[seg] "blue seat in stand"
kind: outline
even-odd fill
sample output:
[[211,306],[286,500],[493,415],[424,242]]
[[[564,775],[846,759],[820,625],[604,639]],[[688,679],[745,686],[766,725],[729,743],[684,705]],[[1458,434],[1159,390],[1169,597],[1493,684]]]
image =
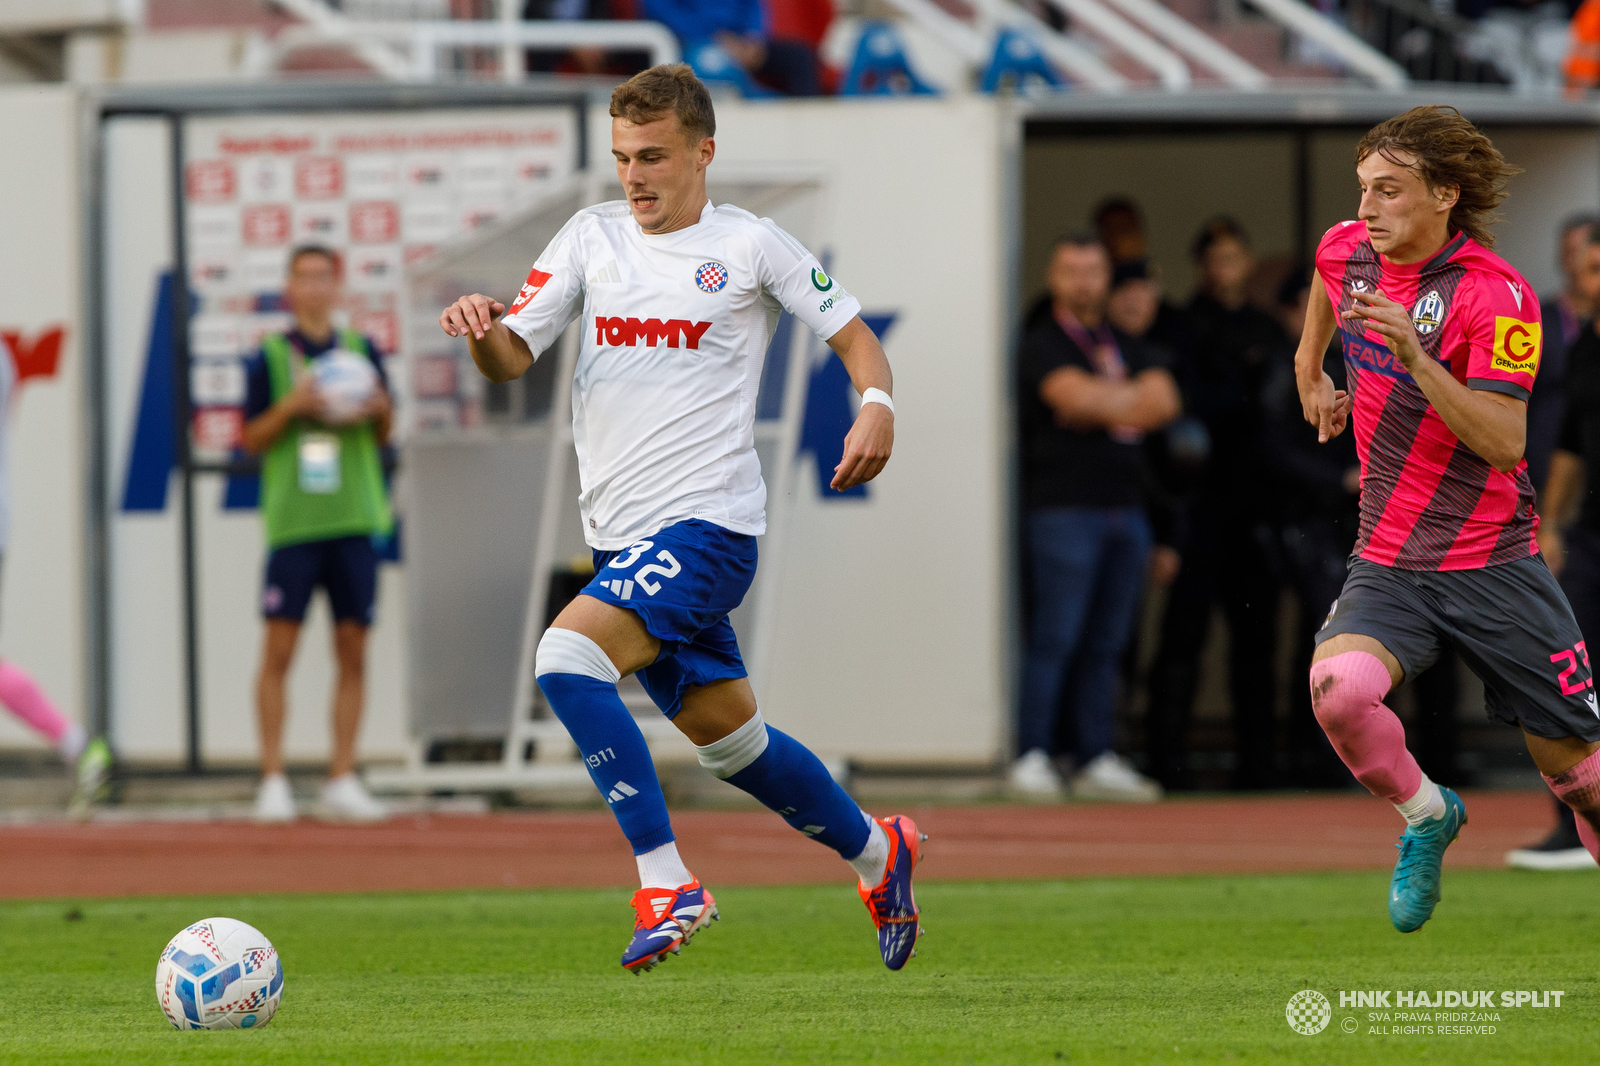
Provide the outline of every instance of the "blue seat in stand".
[[732,86],[745,97],[756,98],[773,97],[779,94],[759,84],[723,49],[715,43],[708,42],[690,49],[688,62],[698,77],[709,85]]
[[1065,84],[1064,79],[1040,49],[1032,37],[1026,33],[1012,28],[1003,28],[997,35],[994,54],[981,82],[981,90],[990,93],[996,92],[1009,81],[1015,91],[1021,91],[1030,78],[1035,78],[1052,88],[1062,88]]
[[902,40],[890,24],[885,22],[867,22],[863,27],[850,68],[839,94],[846,96],[881,95],[938,95],[938,91],[920,78],[910,64]]

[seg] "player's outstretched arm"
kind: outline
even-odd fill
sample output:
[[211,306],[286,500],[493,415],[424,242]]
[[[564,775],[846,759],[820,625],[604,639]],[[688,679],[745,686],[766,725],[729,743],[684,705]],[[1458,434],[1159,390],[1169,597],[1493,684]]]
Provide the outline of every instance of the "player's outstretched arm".
[[1351,401],[1346,391],[1335,389],[1331,379],[1323,372],[1323,358],[1337,325],[1337,319],[1326,289],[1315,277],[1311,287],[1303,332],[1295,358],[1296,379],[1304,415],[1308,423],[1318,427],[1319,443],[1325,443],[1340,434],[1346,427]]
[[458,299],[441,312],[440,324],[446,334],[453,337],[462,336],[466,338],[474,362],[487,379],[497,383],[506,382],[519,377],[531,367],[535,357],[525,340],[507,327],[499,318],[506,310],[505,305],[481,294],[471,294]]
[[1523,458],[1526,441],[1526,401],[1497,392],[1475,390],[1456,380],[1447,366],[1425,354],[1407,307],[1379,293],[1355,293],[1357,304],[1344,317],[1381,335],[1448,427],[1462,443],[1501,472],[1511,472]]
[[[864,403],[844,442],[843,458],[835,469],[831,487],[838,492],[872,480],[882,471],[892,452],[894,433],[894,412],[882,403]],[[858,316],[835,333],[827,342],[843,362],[859,395],[874,388],[892,396],[892,373],[886,356],[876,335]]]

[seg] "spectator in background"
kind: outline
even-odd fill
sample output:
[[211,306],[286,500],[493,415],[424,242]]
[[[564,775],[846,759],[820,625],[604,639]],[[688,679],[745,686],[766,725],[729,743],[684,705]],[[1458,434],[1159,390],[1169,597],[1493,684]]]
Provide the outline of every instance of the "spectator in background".
[[1146,331],[1150,339],[1165,346],[1175,353],[1182,347],[1184,334],[1181,312],[1163,297],[1158,270],[1150,262],[1142,212],[1134,201],[1124,196],[1115,196],[1100,202],[1092,216],[1093,226],[1109,252],[1114,268],[1139,269],[1157,298],[1155,314]]
[[1248,304],[1247,288],[1256,264],[1243,228],[1229,218],[1208,222],[1192,245],[1200,274],[1199,289],[1187,309],[1188,341],[1175,370],[1186,411],[1200,419],[1210,437],[1209,452],[1186,510],[1184,536],[1178,547],[1183,563],[1168,598],[1159,649],[1151,672],[1147,740],[1153,771],[1166,787],[1193,788],[1187,748],[1202,655],[1215,605],[1220,600],[1229,623],[1229,672],[1237,762],[1232,784],[1239,789],[1272,787],[1275,758],[1274,657],[1279,585],[1275,531],[1275,494],[1269,483],[1264,443],[1264,387],[1272,365],[1271,354],[1285,343],[1282,328],[1272,316]]
[[755,80],[787,96],[814,96],[820,93],[819,67],[815,51],[807,42],[774,38],[761,0],[643,0],[643,17],[664,23],[681,41],[686,57],[705,44],[716,44]]
[[1600,0],[1584,0],[1570,22],[1571,47],[1564,69],[1568,95],[1580,95],[1600,86]]
[[[1272,489],[1280,496],[1279,530],[1285,573],[1299,606],[1290,677],[1309,673],[1314,650],[1314,637],[1343,587],[1349,556],[1359,531],[1360,466],[1353,433],[1345,433],[1319,445],[1317,428],[1306,423],[1295,377],[1294,356],[1301,335],[1312,284],[1318,283],[1312,271],[1299,267],[1286,278],[1277,295],[1277,314],[1286,336],[1273,350],[1271,371],[1266,384],[1264,442]],[[1308,685],[1290,685],[1286,744],[1292,781],[1307,787],[1336,787],[1354,782],[1314,717]],[[1323,368],[1340,391],[1346,387],[1346,365],[1337,338],[1324,354]]]
[[[375,821],[386,817],[385,807],[368,794],[355,772],[356,745],[364,699],[365,646],[376,597],[378,559],[373,537],[391,534],[393,523],[379,455],[390,433],[392,413],[380,352],[372,339],[350,329],[337,330],[331,318],[341,291],[341,261],[333,250],[309,244],[291,251],[284,296],[296,322],[288,333],[269,335],[246,365],[247,397],[242,446],[262,457],[261,510],[269,552],[262,596],[265,631],[257,693],[263,775],[253,815],[260,822],[289,822],[297,815],[284,769],[282,735],[286,713],[285,684],[309,601],[319,585],[327,591],[334,619],[334,648],[339,670],[333,705],[334,753],[320,802],[323,816],[348,821]],[[361,353],[372,361],[379,385],[373,399],[357,421],[327,426],[310,363],[336,349]]]
[[1143,587],[1151,534],[1140,500],[1140,439],[1178,414],[1178,392],[1156,349],[1115,330],[1105,318],[1113,271],[1107,251],[1094,234],[1060,238],[1053,250],[1046,275],[1050,301],[1022,339],[1018,375],[1031,623],[1024,664],[1019,719],[1019,757],[1010,774],[1012,787],[1029,794],[1058,794],[1062,784],[1054,763],[1057,707],[1065,683],[1079,770],[1072,781],[1075,794],[1112,799],[1155,799],[1160,791],[1111,750],[1118,666],[1134,624]]
[[[581,47],[568,50],[556,50],[533,48],[527,50],[527,68],[531,72],[629,77],[649,66],[649,52],[642,50],[611,50],[599,47]],[[525,0],[522,17],[529,21],[627,21],[638,18],[637,0]]]
[[[1543,302],[1544,344],[1540,373],[1529,406],[1528,456],[1530,476],[1534,467],[1535,407],[1544,401],[1543,418],[1560,403],[1562,423],[1553,449],[1544,456],[1547,477],[1533,483],[1539,488],[1539,546],[1547,564],[1560,582],[1587,642],[1600,641],[1600,486],[1586,478],[1588,470],[1600,470],[1600,342],[1592,315],[1600,299],[1600,228],[1590,216],[1572,218],[1561,230],[1561,265],[1568,282],[1562,294]],[[1587,869],[1596,865],[1579,838],[1572,809],[1552,796],[1556,809],[1556,827],[1537,844],[1508,853],[1509,865],[1534,869]],[[1564,395],[1542,396],[1539,388],[1553,353],[1559,358]]]

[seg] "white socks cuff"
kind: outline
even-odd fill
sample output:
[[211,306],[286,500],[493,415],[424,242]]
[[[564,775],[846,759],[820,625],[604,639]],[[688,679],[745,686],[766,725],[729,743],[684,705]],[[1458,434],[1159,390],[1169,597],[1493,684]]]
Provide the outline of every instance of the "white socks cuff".
[[697,758],[701,765],[719,779],[727,779],[753,763],[767,748],[769,741],[764,721],[758,709],[752,718],[726,737],[705,746],[696,746]]
[[589,677],[615,684],[621,679],[620,672],[598,644],[583,634],[566,629],[548,628],[537,645],[535,670],[536,676],[552,673],[566,673]]
[[86,749],[89,737],[82,725],[72,724],[62,735],[57,742],[58,751],[66,762],[75,764]]
[[1423,773],[1420,787],[1411,798],[1394,806],[1410,825],[1417,825],[1427,820],[1442,818],[1445,813],[1445,806],[1442,794],[1438,786]]
[[860,854],[854,858],[847,860],[857,874],[860,881],[869,890],[876,888],[882,881],[886,870],[889,852],[889,841],[886,833],[881,824],[863,811],[870,828],[868,841]]
[[642,888],[676,889],[691,882],[693,878],[683,863],[674,842],[669,842],[635,857]]

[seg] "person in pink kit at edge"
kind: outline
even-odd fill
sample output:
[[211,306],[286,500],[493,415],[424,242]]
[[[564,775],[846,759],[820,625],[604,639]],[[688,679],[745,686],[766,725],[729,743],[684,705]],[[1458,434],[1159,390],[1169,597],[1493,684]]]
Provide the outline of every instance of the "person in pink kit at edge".
[[[25,724],[52,744],[70,767],[75,764],[77,784],[68,809],[82,817],[94,803],[104,798],[112,761],[108,746],[99,738],[90,739],[83,727],[64,716],[30,674],[9,659],[0,658],[0,702]],[[13,507],[8,463],[10,424],[18,396],[18,379],[14,361],[8,353],[0,355],[0,564],[8,548]]]
[[[1484,683],[1489,716],[1522,729],[1531,755],[1555,795],[1574,809],[1586,848],[1596,854],[1600,807],[1600,720],[1586,646],[1569,604],[1537,549],[1535,499],[1524,456],[1527,403],[1538,371],[1542,328],[1537,297],[1519,273],[1491,251],[1490,214],[1505,198],[1504,184],[1516,171],[1484,135],[1452,108],[1418,107],[1371,129],[1356,149],[1360,217],[1334,226],[1320,242],[1315,265],[1323,286],[1314,287],[1295,367],[1305,416],[1326,442],[1353,420],[1361,466],[1361,522],[1346,581],[1320,633],[1310,677],[1315,715],[1344,762],[1367,789],[1393,803],[1406,820],[1389,896],[1390,920],[1401,933],[1417,930],[1430,918],[1438,900],[1442,856],[1468,818],[1459,796],[1427,779],[1406,747],[1403,724],[1382,701],[1393,686],[1427,668],[1448,647],[1454,648]],[[1322,370],[1322,353],[1338,328],[1352,393],[1337,391]]]

